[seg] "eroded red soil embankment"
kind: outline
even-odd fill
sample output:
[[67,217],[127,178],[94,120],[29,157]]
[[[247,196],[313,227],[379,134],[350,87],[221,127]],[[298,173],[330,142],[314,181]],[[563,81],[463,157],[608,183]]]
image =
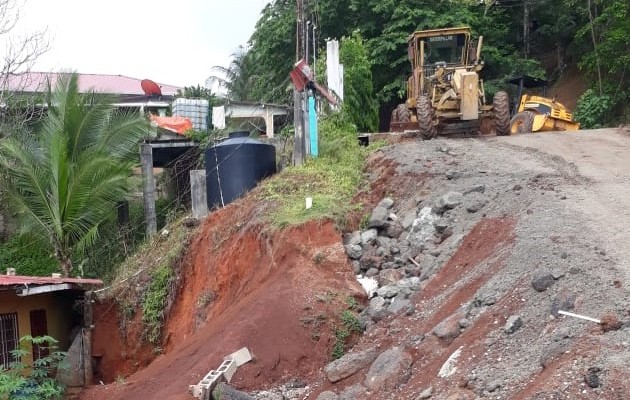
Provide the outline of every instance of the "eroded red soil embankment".
[[[160,399],[187,399],[186,387],[195,383],[210,370],[217,367],[227,354],[247,345],[255,357],[254,362],[241,366],[233,384],[244,389],[264,388],[268,385],[295,377],[310,378],[328,361],[334,338],[334,326],[348,296],[360,298],[364,295],[354,277],[343,248],[341,239],[332,222],[311,222],[302,226],[271,232],[251,222],[257,205],[239,203],[215,213],[205,221],[194,238],[178,274],[178,290],[165,329],[163,353],[145,368],[127,377],[124,381],[90,389],[83,393],[82,399],[107,399],[145,400],[159,391]],[[109,307],[108,318],[101,318],[97,330],[107,331],[105,335],[95,335],[95,350],[103,353],[102,372],[110,379],[144,363],[145,352],[136,352],[140,347],[120,338],[115,307]]]

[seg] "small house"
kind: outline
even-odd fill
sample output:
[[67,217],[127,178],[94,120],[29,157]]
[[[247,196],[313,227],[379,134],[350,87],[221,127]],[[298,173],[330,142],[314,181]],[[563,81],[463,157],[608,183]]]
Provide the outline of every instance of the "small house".
[[[64,380],[68,386],[82,386],[86,383],[85,378],[91,376],[91,366],[83,364],[81,360],[86,356],[84,349],[91,349],[84,344],[90,343],[92,323],[91,318],[91,302],[89,295],[93,289],[103,285],[103,281],[95,279],[64,278],[55,273],[50,277],[20,276],[14,274],[9,268],[6,275],[0,275],[0,367],[8,368],[13,360],[11,351],[18,347],[20,338],[27,335],[34,337],[48,335],[58,340],[58,350],[68,351],[68,359],[71,369]],[[45,355],[46,351],[33,350],[22,362],[29,364],[40,355]]]

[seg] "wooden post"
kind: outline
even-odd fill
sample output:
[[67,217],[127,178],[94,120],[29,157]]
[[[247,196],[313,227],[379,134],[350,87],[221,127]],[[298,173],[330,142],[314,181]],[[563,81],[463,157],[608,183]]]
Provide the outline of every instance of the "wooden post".
[[299,166],[303,164],[304,160],[304,135],[303,124],[302,101],[302,94],[298,91],[294,89],[294,129],[295,133],[294,137],[294,141],[293,164]]
[[93,300],[93,292],[89,291],[84,293],[83,315],[82,340],[83,344],[82,349],[83,361],[84,385],[86,387],[92,384],[93,375],[92,360],[92,340],[93,318],[93,308],[92,304]]
[[157,225],[155,205],[155,181],[153,173],[153,156],[151,144],[141,144],[141,161],[143,180],[143,193],[146,228],[146,235],[149,237],[153,235],[157,232]]

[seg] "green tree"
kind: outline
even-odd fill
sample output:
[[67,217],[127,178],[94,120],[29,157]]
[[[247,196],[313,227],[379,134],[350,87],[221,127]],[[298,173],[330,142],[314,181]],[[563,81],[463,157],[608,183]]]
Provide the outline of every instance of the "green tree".
[[218,66],[211,67],[215,75],[210,76],[207,81],[209,85],[217,84],[219,88],[225,90],[229,99],[237,101],[248,101],[253,100],[252,93],[252,87],[256,79],[256,75],[254,69],[253,55],[241,47],[239,52],[232,54],[232,60],[228,67]]
[[70,74],[59,81],[50,96],[48,112],[36,134],[17,135],[0,141],[0,178],[10,197],[11,205],[18,214],[22,228],[31,234],[40,236],[49,243],[64,275],[68,276],[72,269],[72,256],[74,249],[80,253],[95,243],[101,223],[109,217],[117,202],[125,198],[128,186],[128,177],[134,164],[133,158],[137,153],[139,139],[146,133],[146,121],[136,113],[124,113],[117,111],[111,104],[111,98],[94,93],[80,94],[78,88],[78,75]]
[[[588,15],[588,20],[576,34],[575,41],[581,43],[582,56],[579,62],[579,66],[593,82],[593,91],[588,91],[579,99],[575,117],[587,127],[603,126],[623,119],[628,120],[629,108],[626,100],[630,94],[630,81],[627,76],[630,71],[630,3],[624,0],[595,0],[588,2],[584,2],[586,9],[582,6],[580,10]],[[570,0],[571,3],[578,0]],[[587,42],[590,46],[586,47]]]
[[255,69],[257,78],[252,87],[252,97],[259,101],[274,102],[286,104],[291,102],[291,95],[289,74],[295,61],[296,19],[296,0],[275,0],[265,6],[249,41],[249,54],[255,62]]
[[204,99],[208,100],[211,104],[215,101],[215,96],[212,92],[210,88],[204,87],[200,85],[194,86],[185,86],[183,92],[178,90],[177,98],[178,97],[197,99]]
[[347,114],[360,131],[364,131],[372,132],[376,130],[378,125],[378,104],[374,95],[371,67],[361,36],[357,31],[350,37],[344,37],[341,42],[340,51],[340,61],[344,66],[344,102],[343,106]]

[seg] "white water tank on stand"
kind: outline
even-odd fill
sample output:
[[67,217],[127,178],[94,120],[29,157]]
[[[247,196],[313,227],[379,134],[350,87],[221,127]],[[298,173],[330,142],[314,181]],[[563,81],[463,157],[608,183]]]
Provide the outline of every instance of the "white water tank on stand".
[[172,104],[172,115],[188,118],[191,120],[194,129],[198,131],[204,131],[208,129],[209,102],[205,99],[194,99],[176,98]]

